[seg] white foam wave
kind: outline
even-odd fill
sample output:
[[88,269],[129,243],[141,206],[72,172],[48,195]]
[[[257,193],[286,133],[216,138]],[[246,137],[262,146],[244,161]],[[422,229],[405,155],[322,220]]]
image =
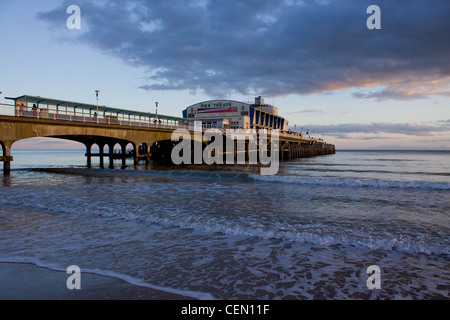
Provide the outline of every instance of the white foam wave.
[[[217,299],[213,295],[209,293],[186,290],[176,289],[173,288],[160,286],[148,283],[140,279],[127,275],[111,271],[98,269],[89,269],[81,268],[82,273],[92,274],[109,277],[121,280],[135,286],[144,287],[172,294],[174,294],[201,300],[213,300]],[[10,263],[31,264],[41,268],[43,268],[54,271],[62,272],[66,272],[66,269],[55,263],[48,263],[34,258],[24,257],[12,257],[8,258],[0,257],[0,263]]]
[[427,241],[417,241],[411,238],[405,238],[399,239],[394,236],[390,237],[389,234],[376,236],[363,233],[358,233],[353,230],[342,230],[338,233],[325,226],[310,226],[313,229],[318,229],[318,232],[310,231],[305,231],[309,226],[302,226],[304,230],[289,230],[282,226],[274,226],[270,229],[248,225],[243,225],[238,222],[229,222],[218,219],[209,219],[207,224],[201,218],[196,221],[181,213],[174,217],[153,215],[144,217],[137,215],[126,215],[126,219],[137,220],[143,220],[149,223],[155,223],[170,227],[176,227],[184,229],[192,229],[198,232],[211,234],[220,233],[230,236],[236,236],[253,237],[263,239],[275,239],[322,246],[342,245],[348,247],[358,247],[373,250],[395,250],[412,253],[437,254],[450,254],[449,247],[444,244],[436,243],[431,243]]
[[336,186],[349,187],[360,187],[383,188],[414,189],[437,190],[450,190],[450,183],[444,182],[411,181],[400,181],[378,180],[348,179],[350,178],[320,178],[310,177],[288,176],[264,176],[252,174],[248,177],[257,181],[262,181],[284,183],[308,185]]
[[[408,236],[403,232],[404,238],[396,239],[396,230],[390,232],[379,230],[372,234],[366,230],[358,231],[345,225],[335,225],[330,221],[325,221],[311,225],[299,225],[293,226],[283,223],[272,223],[265,225],[247,216],[240,218],[230,219],[220,216],[214,217],[207,213],[196,212],[195,214],[175,206],[162,212],[154,207],[151,211],[149,207],[122,205],[116,204],[113,211],[97,202],[87,206],[82,203],[77,203],[72,206],[59,206],[55,203],[52,207],[52,211],[67,214],[71,216],[87,216],[127,220],[183,229],[191,229],[204,234],[210,234],[221,233],[228,236],[234,236],[253,237],[263,239],[275,239],[326,246],[339,245],[372,249],[393,250],[393,249],[406,252],[432,254],[449,254],[448,242],[436,241],[436,238],[424,239],[417,239]],[[47,210],[51,201],[30,201],[33,209]],[[0,200],[0,205],[9,205],[13,202],[17,204],[18,200],[14,195],[8,202],[6,197]]]

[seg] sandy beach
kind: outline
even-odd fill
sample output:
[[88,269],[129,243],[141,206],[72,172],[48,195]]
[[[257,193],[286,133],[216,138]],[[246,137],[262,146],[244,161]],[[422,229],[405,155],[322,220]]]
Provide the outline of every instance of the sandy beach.
[[149,288],[133,285],[116,278],[86,273],[82,273],[81,278],[81,290],[69,290],[66,285],[66,281],[70,275],[59,271],[54,271],[36,266],[31,264],[15,263],[0,263],[0,300],[188,300],[192,298],[160,291]]

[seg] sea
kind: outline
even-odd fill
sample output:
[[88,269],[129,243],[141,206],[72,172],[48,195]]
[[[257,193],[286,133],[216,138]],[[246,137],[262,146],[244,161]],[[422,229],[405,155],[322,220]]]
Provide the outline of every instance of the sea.
[[204,300],[342,300],[365,299],[421,300],[450,299],[450,151],[367,151],[338,150],[336,154],[282,162],[276,175],[264,177],[256,166],[213,166],[171,167],[128,163],[124,169],[118,161],[114,169],[100,168],[97,161],[88,169],[83,150],[13,151],[12,171],[9,176],[0,175],[0,262],[28,263],[51,270],[66,271],[69,266],[76,265],[84,272],[115,277],[136,285]]

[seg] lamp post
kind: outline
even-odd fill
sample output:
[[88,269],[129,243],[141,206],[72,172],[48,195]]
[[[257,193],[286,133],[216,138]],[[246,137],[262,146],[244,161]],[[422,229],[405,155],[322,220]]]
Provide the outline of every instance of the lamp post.
[[156,106],[156,125],[158,125],[158,108],[159,102],[155,102]]
[[97,106],[96,115],[97,113],[96,121],[98,124],[98,106],[99,92],[100,92],[99,90],[95,90],[96,94]]

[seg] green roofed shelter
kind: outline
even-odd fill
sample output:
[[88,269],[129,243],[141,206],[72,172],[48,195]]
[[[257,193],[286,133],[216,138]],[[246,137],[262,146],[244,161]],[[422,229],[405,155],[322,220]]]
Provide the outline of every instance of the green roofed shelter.
[[16,98],[7,97],[6,99],[15,100],[15,112],[17,116],[34,117],[46,119],[63,120],[91,122],[94,117],[98,123],[102,123],[128,125],[135,125],[136,122],[161,123],[165,125],[180,125],[185,123],[185,119],[178,117],[163,115],[152,113],[139,111],[135,111],[91,104],[34,96],[24,95]]

